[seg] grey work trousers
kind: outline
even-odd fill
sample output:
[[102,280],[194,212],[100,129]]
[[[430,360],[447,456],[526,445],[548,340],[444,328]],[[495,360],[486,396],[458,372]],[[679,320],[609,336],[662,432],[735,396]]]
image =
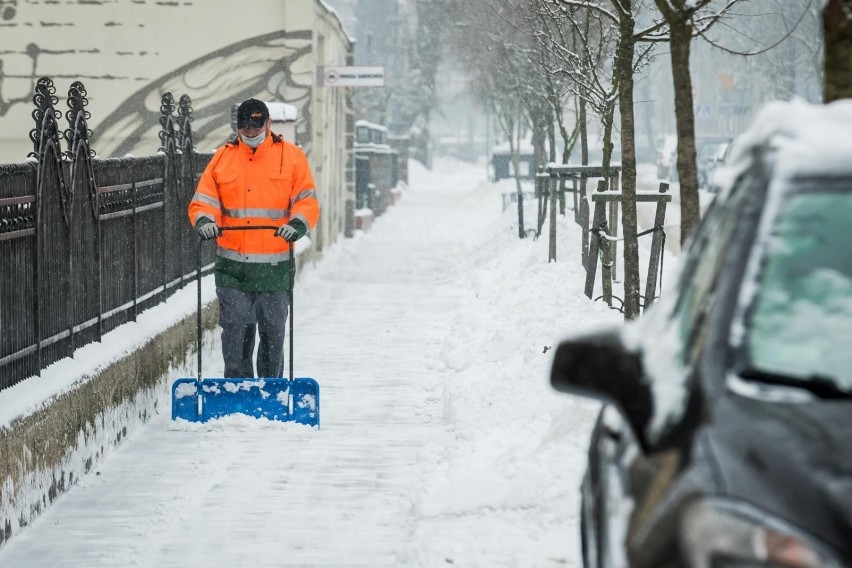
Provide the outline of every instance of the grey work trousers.
[[222,329],[221,342],[225,366],[224,378],[255,378],[253,357],[255,344],[255,336],[259,336],[257,363],[257,378],[283,378],[284,360],[284,342],[289,300],[289,291],[257,292],[247,292],[232,288],[217,287],[217,295],[220,306],[220,315],[219,322]]

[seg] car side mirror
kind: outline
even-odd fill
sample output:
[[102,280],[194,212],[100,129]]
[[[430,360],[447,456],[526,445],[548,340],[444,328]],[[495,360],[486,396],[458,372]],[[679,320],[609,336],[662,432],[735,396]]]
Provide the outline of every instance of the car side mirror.
[[626,349],[615,331],[579,337],[564,341],[555,350],[551,374],[551,386],[558,391],[596,399],[614,406],[622,413],[644,451],[648,449],[646,430],[653,411],[652,393],[645,380],[640,356]]

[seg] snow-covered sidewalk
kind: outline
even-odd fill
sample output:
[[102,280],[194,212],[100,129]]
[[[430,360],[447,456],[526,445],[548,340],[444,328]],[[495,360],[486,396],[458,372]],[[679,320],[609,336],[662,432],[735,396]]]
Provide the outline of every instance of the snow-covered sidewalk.
[[[164,411],[128,440],[0,551],[0,566],[7,568],[69,567],[414,566],[579,566],[578,488],[585,465],[587,437],[598,405],[552,392],[547,381],[552,349],[565,334],[604,322],[621,322],[620,314],[582,296],[584,274],[578,261],[580,230],[569,218],[559,220],[559,263],[547,263],[547,238],[518,240],[515,211],[500,212],[500,186],[484,182],[484,167],[441,161],[433,173],[411,163],[411,188],[368,232],[337,244],[300,275],[295,298],[296,376],[311,376],[321,384],[321,430],[235,418],[202,425],[172,424]],[[222,368],[217,333],[205,337],[205,376],[220,376]],[[194,358],[190,356],[178,374],[194,376]],[[164,387],[160,408],[171,405]]]

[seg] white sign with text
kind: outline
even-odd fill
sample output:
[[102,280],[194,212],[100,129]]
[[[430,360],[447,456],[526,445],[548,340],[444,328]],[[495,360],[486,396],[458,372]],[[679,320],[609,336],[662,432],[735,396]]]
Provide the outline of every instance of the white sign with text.
[[383,66],[326,66],[322,68],[322,85],[328,87],[384,87],[385,83]]

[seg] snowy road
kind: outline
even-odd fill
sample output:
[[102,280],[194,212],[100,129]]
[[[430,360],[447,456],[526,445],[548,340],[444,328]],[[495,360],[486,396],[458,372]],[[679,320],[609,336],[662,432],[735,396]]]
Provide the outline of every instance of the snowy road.
[[[335,245],[320,262],[303,270],[296,290],[296,376],[312,376],[321,383],[322,430],[237,419],[202,425],[174,425],[160,413],[0,551],[2,568],[77,567],[312,566],[578,566],[577,490],[585,463],[585,444],[597,405],[552,393],[546,381],[553,345],[569,331],[604,321],[619,322],[620,315],[582,297],[583,274],[577,261],[579,229],[567,220],[560,225],[560,263],[547,264],[546,239],[518,241],[511,211],[500,215],[500,188],[481,180],[483,167],[448,163],[436,174],[412,165],[412,188],[369,232]],[[222,368],[217,334],[205,337],[205,376],[220,376]],[[189,360],[184,371],[192,375],[194,360]]]

